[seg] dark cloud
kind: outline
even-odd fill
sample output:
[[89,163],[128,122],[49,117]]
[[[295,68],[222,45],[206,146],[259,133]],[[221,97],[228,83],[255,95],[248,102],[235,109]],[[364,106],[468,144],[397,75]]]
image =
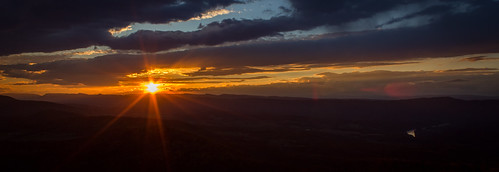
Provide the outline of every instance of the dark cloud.
[[197,28],[198,29],[203,29],[201,28],[206,27],[201,23],[200,22]]
[[499,70],[499,69],[495,68],[462,68],[464,69],[459,69],[445,70],[445,72],[475,72],[480,71],[478,72],[490,71],[494,71]]
[[96,58],[92,59],[66,60],[44,63],[32,65],[23,64],[0,66],[0,70],[3,70],[3,75],[9,77],[23,78],[35,80],[38,84],[49,83],[65,85],[70,85],[83,84],[92,86],[117,85],[119,80],[128,74],[141,72],[144,68],[144,61],[133,58],[132,59],[122,58],[117,61],[107,58]]
[[462,59],[460,60],[463,61],[474,62],[478,61],[487,60],[498,60],[498,58],[492,58],[485,56],[473,56],[475,57],[470,57]]
[[262,69],[247,67],[227,68],[222,68],[206,69],[202,69],[198,71],[190,73],[185,73],[186,75],[193,76],[213,76],[234,75],[238,75],[251,73],[272,72],[281,72],[292,71],[307,70],[311,69],[311,68],[304,66],[299,66],[297,67],[285,67],[273,69]]
[[[216,22],[208,24],[198,31],[189,32],[175,31],[156,31],[144,30],[138,31],[128,36],[111,39],[104,44],[114,49],[121,49],[128,50],[132,49],[136,50],[140,50],[148,52],[155,52],[180,47],[186,45],[215,45],[227,42],[243,41],[257,38],[265,36],[271,36],[279,34],[277,28],[283,26],[276,22],[270,23],[266,20],[259,19],[257,20],[243,20],[227,19],[220,22]],[[280,22],[288,22],[288,18],[282,16]]]
[[439,15],[445,12],[451,11],[453,8],[452,6],[448,5],[435,5],[437,6],[432,6],[421,11],[409,14],[398,18],[394,18],[388,21],[377,26],[375,27],[380,28],[381,28],[384,26],[392,24],[399,22],[416,17],[420,16],[429,15]]
[[[352,63],[338,63],[326,65],[329,67],[345,68],[346,67],[356,67],[361,68],[377,66],[386,66],[397,65],[412,64],[421,63],[419,62],[356,62]],[[322,66],[319,64],[320,65],[315,64],[317,65],[309,65],[309,67],[318,67]],[[321,64],[323,65],[325,64]],[[324,67],[326,67],[325,65]]]
[[[157,55],[159,64],[189,63],[207,66],[226,67],[275,65],[297,63],[331,63],[388,60],[397,60],[427,57],[441,57],[480,53],[494,53],[499,51],[499,27],[499,23],[489,21],[490,18],[499,18],[498,6],[487,5],[466,13],[444,15],[435,22],[421,27],[404,28],[372,31],[315,40],[301,40],[244,44],[231,46],[194,49],[191,50]],[[224,35],[212,34],[221,40],[226,40]],[[238,23],[227,19],[227,25]],[[231,37],[238,34],[223,31]],[[150,49],[157,49],[157,46],[149,45]],[[161,46],[167,46],[172,44],[165,43]],[[151,36],[151,39],[158,39],[158,37]],[[292,22],[282,22],[283,25]],[[238,39],[237,36],[229,39]]]
[[473,56],[475,57],[470,57],[462,59],[461,61],[465,61],[474,62],[478,61],[485,60],[485,57],[487,56]]
[[[343,65],[361,62],[396,61],[427,57],[442,57],[481,53],[494,53],[499,51],[499,23],[492,20],[499,17],[499,6],[497,2],[488,1],[470,2],[476,9],[460,13],[454,13],[448,10],[441,11],[439,18],[427,25],[386,30],[376,30],[319,39],[247,43],[239,45],[201,48],[168,53],[136,55],[118,54],[102,56],[87,60],[66,60],[29,65],[23,64],[0,65],[4,76],[32,79],[39,83],[105,85],[116,85],[125,75],[144,71],[147,63],[150,67],[215,67],[215,69],[203,70],[189,74],[193,76],[218,76],[234,74],[265,72],[265,69],[253,68],[257,66],[296,64],[302,65],[323,64]],[[207,9],[220,5],[228,5],[233,1],[189,1],[184,4],[173,1],[159,4],[142,2],[138,5],[127,6],[122,3],[110,11],[101,11],[108,2],[100,3],[103,7],[94,7],[96,3],[83,4],[86,10],[96,12],[83,15],[77,9],[67,16],[61,15],[71,10],[72,5],[65,1],[53,6],[44,2],[30,2],[26,8],[21,1],[6,1],[7,7],[19,2],[19,8],[6,9],[5,14],[18,14],[12,10],[19,10],[23,16],[3,15],[6,21],[0,29],[3,40],[1,52],[10,53],[29,51],[50,51],[93,44],[97,41],[117,49],[141,49],[147,51],[157,51],[187,45],[215,45],[227,42],[240,41],[278,34],[284,31],[307,29],[322,25],[333,25],[353,21],[414,1],[334,1],[326,2],[292,1],[294,13],[289,16],[276,17],[269,20],[239,20],[231,19],[208,24],[198,31],[186,32],[139,31],[127,37],[109,39],[108,28],[133,21],[142,21],[161,22],[192,17]],[[170,11],[163,14],[161,9],[183,8],[198,4],[192,9],[174,14]],[[423,10],[419,15],[435,15],[437,10]],[[128,13],[132,7],[137,11],[136,19]],[[62,10],[42,11],[58,7],[67,7]],[[274,69],[283,71],[296,69]]]
[[[251,20],[247,19],[238,20],[234,19],[227,19],[220,22],[214,22],[207,25],[200,30],[191,32],[173,31],[139,31],[128,36],[109,40],[104,44],[116,49],[132,49],[153,52],[175,48],[187,45],[215,45],[230,42],[245,41],[267,36],[275,36],[283,32],[298,30],[308,30],[318,26],[329,25],[337,25],[367,17],[399,5],[407,4],[412,1],[378,1],[376,2],[359,0],[361,1],[331,1],[327,2],[321,1],[316,1],[312,2],[306,1],[291,1],[295,11],[291,16],[284,16],[274,17],[268,20],[258,19]],[[437,10],[427,10],[413,15],[432,14]],[[449,9],[439,8],[441,13],[449,12],[450,7],[445,6]]]
[[65,60],[69,59],[70,55],[9,55],[11,56],[6,56],[0,57],[0,64],[6,65],[19,64],[39,63],[51,62],[54,61]]
[[[293,13],[288,16],[275,17],[268,20],[257,19],[253,20],[245,19],[241,20],[229,19],[208,24],[200,30],[191,32],[171,31],[139,31],[126,37],[114,38],[106,31],[111,28],[124,27],[134,22],[165,23],[178,20],[185,20],[199,15],[203,12],[218,6],[226,6],[237,2],[233,0],[214,1],[210,0],[166,1],[154,1],[150,0],[137,2],[118,1],[57,1],[5,1],[1,8],[3,21],[0,35],[3,39],[0,54],[8,54],[26,52],[47,52],[86,47],[93,45],[107,45],[115,49],[138,50],[153,52],[170,49],[187,45],[215,45],[227,42],[245,41],[267,36],[274,36],[284,32],[298,30],[307,30],[320,26],[328,25],[333,26],[369,17],[375,14],[386,11],[398,6],[423,2],[410,0],[398,1],[390,0],[372,1],[368,0],[328,1],[310,1],[292,0]],[[393,19],[392,22],[420,15],[449,15],[454,7],[451,2],[443,5],[432,7],[401,18]],[[486,6],[496,8],[494,2],[481,1],[474,4],[479,7]]]
[[271,9],[266,9],[261,12],[268,14],[272,14],[275,12]]
[[[0,66],[6,76],[27,78],[32,75],[25,74],[21,75],[14,69],[31,71],[48,70],[43,75],[39,75],[36,79],[40,82],[50,82],[70,84],[79,83],[90,85],[116,84],[119,76],[139,72],[145,69],[144,58],[148,59],[149,63],[155,67],[174,67],[179,66],[194,67],[241,68],[247,66],[262,66],[292,64],[327,64],[384,61],[396,61],[427,57],[443,57],[482,53],[493,53],[499,51],[499,33],[492,28],[499,28],[499,23],[495,22],[491,23],[486,21],[492,16],[497,15],[494,7],[482,7],[482,9],[467,13],[449,15],[440,19],[441,21],[421,27],[374,31],[351,35],[315,40],[302,40],[271,42],[235,45],[231,46],[201,48],[176,52],[159,54],[131,55],[117,54],[103,56],[88,60],[70,61],[62,61],[29,66],[25,65],[8,65]],[[256,69],[244,69],[248,72]]]
[[287,8],[283,6],[279,6],[279,9],[284,13],[291,13],[292,11],[292,9]]
[[93,45],[99,45],[107,40],[112,38],[107,29],[123,27],[135,22],[164,23],[180,20],[186,20],[193,17],[200,16],[202,12],[220,6],[225,6],[239,2],[232,0],[186,0],[182,1],[172,0],[159,1],[153,0],[130,1],[102,0],[76,0],[72,1],[58,0],[7,0],[1,2],[0,9],[0,37],[2,37],[0,52],[1,55],[27,52],[48,52],[86,47]]
[[468,80],[460,79],[455,79],[447,81],[448,82],[465,82]]

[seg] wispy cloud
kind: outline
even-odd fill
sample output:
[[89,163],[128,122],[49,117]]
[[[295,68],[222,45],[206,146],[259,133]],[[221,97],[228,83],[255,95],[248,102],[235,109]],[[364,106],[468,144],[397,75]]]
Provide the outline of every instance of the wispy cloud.
[[474,62],[486,60],[499,60],[499,58],[492,58],[485,56],[472,56],[474,57],[469,57],[461,59],[460,61]]
[[227,14],[235,12],[236,11],[224,9],[217,9],[215,10],[208,11],[204,13],[203,13],[198,16],[188,19],[191,20],[199,20],[212,18],[218,16]]
[[123,32],[132,30],[133,29],[131,25],[128,25],[128,26],[121,28],[113,28],[108,30],[108,32],[112,34],[114,36],[115,36]]
[[[242,94],[284,96],[309,97],[334,98],[407,98],[421,96],[440,96],[463,95],[495,95],[499,94],[497,89],[499,86],[499,73],[495,72],[491,73],[483,72],[467,73],[466,70],[442,72],[424,71],[409,71],[405,72],[387,71],[354,72],[340,73],[327,72],[318,74],[318,77],[303,77],[291,82],[275,83],[260,85],[240,85],[236,86],[181,89],[181,91],[191,91],[199,93],[222,94]],[[449,82],[451,79],[460,82]]]

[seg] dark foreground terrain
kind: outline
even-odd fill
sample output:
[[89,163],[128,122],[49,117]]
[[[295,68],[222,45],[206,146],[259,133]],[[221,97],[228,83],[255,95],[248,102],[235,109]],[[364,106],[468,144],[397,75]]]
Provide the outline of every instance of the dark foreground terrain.
[[[16,98],[31,99],[31,101],[14,99],[6,96],[0,96],[0,151],[2,159],[0,171],[214,171],[356,171],[499,171],[499,100],[467,101],[450,98],[434,98],[403,100],[319,100],[292,98],[215,95],[165,95],[157,94],[156,98],[159,109],[155,110],[152,96],[146,95],[109,127],[105,126],[137,99],[138,95],[119,96],[103,95],[54,95],[38,96],[20,95]],[[410,130],[415,130],[416,138],[406,133]],[[158,122],[157,110],[162,120]]]

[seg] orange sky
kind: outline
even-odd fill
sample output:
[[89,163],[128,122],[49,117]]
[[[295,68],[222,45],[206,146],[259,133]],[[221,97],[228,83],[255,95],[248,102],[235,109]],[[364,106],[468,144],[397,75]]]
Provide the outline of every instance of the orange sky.
[[[417,59],[405,61],[399,61],[390,65],[375,65],[375,63],[364,62],[360,64],[349,66],[332,66],[305,68],[299,64],[291,65],[271,66],[255,67],[268,70],[280,69],[293,67],[301,70],[281,71],[269,71],[229,75],[208,77],[190,76],[189,73],[199,71],[201,67],[177,68],[160,68],[152,69],[138,73],[132,73],[122,76],[121,80],[114,86],[88,86],[83,84],[69,85],[47,84],[37,84],[32,80],[7,77],[3,77],[0,81],[0,88],[2,88],[4,93],[31,93],[35,94],[58,93],[112,94],[124,94],[144,92],[144,83],[148,83],[149,79],[153,79],[155,83],[159,84],[159,91],[170,93],[202,93],[211,91],[202,91],[206,88],[212,89],[217,88],[219,93],[223,93],[223,88],[230,88],[228,93],[237,93],[238,86],[262,86],[276,84],[287,84],[307,82],[311,82],[315,78],[321,80],[321,73],[333,73],[341,75],[356,74],[358,77],[354,79],[359,83],[366,82],[366,80],[385,82],[397,79],[382,75],[373,76],[372,72],[380,71],[401,72],[426,72],[418,75],[427,76],[426,80],[432,80],[432,78],[437,76],[442,78],[455,76],[457,72],[461,75],[478,75],[495,74],[499,68],[499,54],[474,54],[472,55],[460,56],[448,58]],[[467,60],[468,57],[485,56],[491,60],[472,61]],[[458,69],[477,69],[477,70],[447,72],[446,71]],[[336,82],[349,82],[347,78],[338,77]],[[420,82],[426,78],[416,78],[413,82]],[[43,71],[33,72],[34,74],[43,73]],[[366,75],[366,79],[358,78]],[[345,87],[340,83],[338,87]],[[245,78],[257,78],[255,79],[243,79]],[[365,88],[368,90],[375,88]],[[256,95],[259,91],[254,91]]]

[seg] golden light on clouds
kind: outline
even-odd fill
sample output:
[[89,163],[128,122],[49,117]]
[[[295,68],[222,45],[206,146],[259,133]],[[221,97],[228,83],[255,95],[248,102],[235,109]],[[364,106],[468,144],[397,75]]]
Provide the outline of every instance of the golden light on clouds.
[[122,28],[113,28],[108,30],[108,32],[112,34],[114,36],[123,32],[127,31],[132,30],[132,26],[130,24],[129,26]]
[[[195,93],[191,90],[211,88],[227,88],[227,90],[236,90],[240,88],[256,90],[276,84],[296,86],[300,84],[317,83],[327,80],[335,81],[336,88],[341,88],[337,84],[344,83],[375,81],[387,81],[388,83],[411,82],[418,84],[421,80],[399,80],[408,77],[424,78],[432,77],[432,83],[437,83],[439,78],[449,78],[444,81],[464,81],[462,82],[451,82],[455,84],[464,84],[470,81],[466,77],[473,76],[480,77],[497,73],[499,66],[498,60],[480,60],[471,62],[461,60],[464,58],[481,56],[485,59],[499,59],[497,54],[490,55],[474,54],[473,55],[453,57],[424,59],[413,59],[409,61],[384,62],[320,65],[296,64],[260,66],[228,67],[212,67],[208,66],[198,67],[185,67],[178,65],[171,67],[150,68],[134,73],[125,73],[97,76],[91,78],[108,77],[117,83],[108,82],[104,85],[93,85],[84,83],[76,84],[77,79],[86,79],[86,76],[76,76],[72,78],[65,78],[63,74],[60,78],[50,78],[54,73],[49,69],[41,68],[36,62],[24,63],[31,68],[6,71],[21,76],[27,76],[32,79],[12,77],[0,70],[0,92],[44,94],[49,93],[75,93],[98,94],[136,94],[149,93],[146,89],[156,90],[147,86],[152,80],[158,91],[171,94],[180,93]],[[364,92],[375,91],[383,91],[383,87],[366,87],[358,89]],[[401,86],[396,87],[392,84],[393,88],[406,88]]]
[[135,73],[129,74],[125,76],[126,80],[120,81],[120,85],[128,86],[139,85],[145,92],[149,93],[153,93],[158,91],[167,92],[173,91],[187,84],[184,83],[176,83],[173,81],[186,79],[190,77],[185,73],[195,72],[201,68],[155,68],[157,69],[152,69],[139,73]]
[[48,71],[46,70],[42,70],[34,71],[22,70],[25,72],[31,74],[42,74],[46,72]]
[[188,20],[199,20],[212,18],[217,16],[222,15],[228,14],[234,12],[233,10],[222,9],[218,9],[216,10],[209,11],[205,13],[202,13],[200,16],[194,17]]
[[201,68],[157,68],[153,69],[147,70],[147,72],[138,73],[134,73],[126,75],[126,77],[131,78],[144,78],[157,77],[164,78],[183,77],[187,77],[186,73],[189,73],[194,72],[199,70]]
[[115,52],[115,50],[87,50],[89,51],[76,52],[71,55],[85,56],[92,55],[106,54],[110,54]]

